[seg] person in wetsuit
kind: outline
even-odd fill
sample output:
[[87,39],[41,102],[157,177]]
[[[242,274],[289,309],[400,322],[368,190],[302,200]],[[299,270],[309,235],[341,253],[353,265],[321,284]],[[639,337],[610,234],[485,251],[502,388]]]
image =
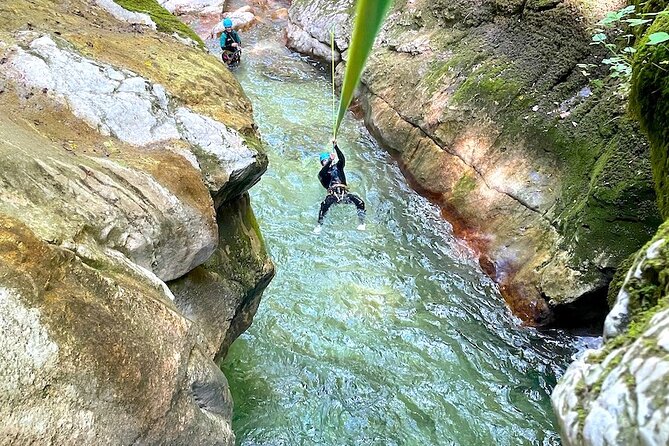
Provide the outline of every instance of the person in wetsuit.
[[327,190],[328,194],[321,203],[318,218],[318,223],[314,230],[315,233],[320,233],[322,224],[325,217],[331,206],[338,203],[351,204],[356,206],[359,223],[357,229],[361,230],[365,230],[365,217],[366,213],[364,201],[357,195],[349,192],[344,170],[345,166],[345,158],[338,146],[336,140],[333,140],[333,145],[337,158],[337,163],[334,162],[334,154],[326,152],[320,154],[320,160],[322,167],[318,174],[319,181],[323,187]]
[[227,51],[234,52],[238,51],[241,47],[241,39],[239,35],[236,31],[232,29],[233,24],[231,19],[225,18],[223,21],[224,30],[221,35],[220,40],[220,45],[223,51]]

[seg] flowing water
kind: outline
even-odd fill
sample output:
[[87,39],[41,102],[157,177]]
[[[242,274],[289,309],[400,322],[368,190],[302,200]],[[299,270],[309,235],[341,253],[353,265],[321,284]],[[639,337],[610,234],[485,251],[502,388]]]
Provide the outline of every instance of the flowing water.
[[494,284],[481,271],[469,250],[457,241],[436,207],[410,190],[393,159],[377,145],[360,123],[348,115],[338,141],[346,154],[349,185],[366,200],[369,210],[368,231],[359,232],[353,206],[336,206],[327,217],[321,236],[311,234],[324,191],[317,180],[318,156],[331,137],[331,88],[328,73],[282,47],[279,26],[266,25],[243,35],[246,44],[243,64],[235,73],[254,104],[255,117],[267,147],[271,167],[251,193],[253,205],[277,271],[250,329],[233,345],[223,367],[235,399],[234,426],[239,445],[557,445],[559,442],[548,396],[582,339],[524,328],[508,312]]

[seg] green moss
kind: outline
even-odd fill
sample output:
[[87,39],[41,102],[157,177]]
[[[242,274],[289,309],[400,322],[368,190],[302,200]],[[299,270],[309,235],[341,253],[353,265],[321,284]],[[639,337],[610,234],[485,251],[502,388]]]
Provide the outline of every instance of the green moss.
[[459,179],[455,186],[453,190],[453,201],[463,201],[467,199],[468,194],[476,188],[477,182],[475,178],[469,175],[465,175]]
[[219,247],[212,256],[205,264],[206,269],[217,273],[236,281],[247,288],[253,288],[258,282],[260,277],[266,274],[265,265],[271,264],[265,246],[258,224],[250,204],[250,196],[246,193],[240,197],[228,202],[218,211],[217,220],[219,231]]
[[[624,287],[629,296],[629,312],[630,324],[625,332],[606,343],[600,357],[604,357],[614,350],[628,345],[640,338],[642,334],[650,328],[650,322],[653,316],[669,307],[669,219],[659,229],[657,235],[640,250],[632,267],[636,269],[642,260],[641,277],[632,277]],[[658,253],[653,259],[646,259],[646,253],[651,244],[655,244],[659,240],[664,240],[663,244],[657,248]]]
[[179,35],[183,37],[189,38],[198,43],[201,48],[204,48],[204,43],[198,35],[193,30],[163,7],[156,0],[114,0],[117,4],[130,11],[145,13],[149,15],[156,24],[159,31],[170,34],[175,32]]
[[607,302],[610,310],[613,306],[617,298],[619,292],[623,284],[625,278],[629,270],[632,266],[634,262],[636,257],[636,253],[634,253],[621,262],[617,269],[609,286],[607,297]]
[[520,93],[523,87],[521,83],[515,81],[507,75],[505,75],[505,71],[509,64],[501,61],[492,60],[479,65],[464,81],[455,92],[452,99],[457,103],[464,103],[471,102],[480,103],[492,109],[508,106]]
[[632,111],[638,118],[651,143],[651,163],[655,180],[658,201],[663,217],[669,217],[669,124],[669,59],[669,46],[665,44],[655,45],[646,45],[649,35],[656,32],[669,32],[669,15],[657,18],[640,40],[633,64],[632,85],[630,97],[630,107]]

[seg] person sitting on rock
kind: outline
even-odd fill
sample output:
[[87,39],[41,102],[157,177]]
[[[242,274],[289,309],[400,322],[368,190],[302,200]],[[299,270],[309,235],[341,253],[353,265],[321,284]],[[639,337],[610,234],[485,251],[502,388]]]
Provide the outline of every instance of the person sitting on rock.
[[319,180],[323,187],[327,190],[328,194],[321,203],[318,218],[318,223],[314,230],[314,233],[320,233],[323,221],[331,206],[339,203],[352,204],[356,206],[359,221],[358,230],[365,230],[365,219],[366,213],[364,201],[357,195],[349,192],[344,170],[345,164],[345,158],[338,146],[336,140],[332,141],[338,161],[334,163],[335,155],[328,152],[324,152],[320,154],[320,160],[322,167],[318,175]]

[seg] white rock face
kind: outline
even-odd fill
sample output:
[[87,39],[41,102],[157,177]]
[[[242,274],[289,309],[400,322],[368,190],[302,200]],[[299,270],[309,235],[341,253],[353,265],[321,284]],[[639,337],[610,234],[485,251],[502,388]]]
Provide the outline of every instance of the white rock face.
[[116,18],[121,21],[133,24],[145,25],[155,30],[156,29],[156,25],[148,14],[129,11],[119,5],[112,0],[95,0],[96,4],[104,9]]
[[225,4],[225,0],[159,0],[160,4],[169,11],[177,15],[190,13],[203,14],[201,15],[220,13],[223,9]]
[[[606,350],[591,350],[570,366],[553,391],[552,402],[560,425],[563,442],[566,446],[669,445],[669,342],[669,311],[666,307],[657,310],[648,322],[635,320],[644,330],[638,337],[618,340],[619,347]],[[666,237],[656,236],[655,240],[640,251],[633,266],[629,271],[613,308],[606,321],[605,333],[609,344],[618,336],[631,336],[626,334],[631,317],[629,313],[632,299],[651,299],[654,293],[659,292],[654,298],[666,299],[667,267],[669,263],[669,250]],[[660,233],[667,234],[667,222],[660,229]]]
[[214,156],[219,160],[225,171],[231,174],[242,171],[249,167],[249,160],[254,158],[257,153],[246,146],[242,137],[237,133],[214,119],[195,113],[184,107],[176,109],[175,115],[177,122],[181,129],[181,136],[191,144]]
[[[329,43],[331,40],[331,33],[334,29],[336,49],[343,52],[348,48],[352,29],[350,11],[354,4],[353,0],[313,0],[300,5],[300,7],[291,7],[289,11],[290,22],[303,30],[318,41],[324,43],[329,49]],[[298,51],[302,52],[301,48],[292,47]],[[296,42],[301,42],[307,39],[301,39]],[[294,30],[292,34],[298,34]]]
[[[68,106],[72,113],[105,135],[111,135],[129,144],[140,146],[181,139],[197,147],[201,153],[215,156],[221,163],[206,163],[205,175],[212,194],[216,196],[231,196],[225,189],[234,189],[236,194],[241,194],[256,181],[263,169],[259,167],[259,152],[248,147],[241,136],[221,123],[188,110],[175,104],[162,86],[155,84],[131,72],[93,61],[64,48],[65,43],[57,44],[50,36],[43,36],[31,41],[26,49],[16,47],[7,65],[7,76],[14,80],[25,90],[37,89],[48,92],[53,99]],[[227,183],[232,179],[234,184]]]
[[[332,51],[331,47],[321,42],[299,27],[289,22],[285,31],[286,43],[287,46],[301,53],[316,57],[332,63]],[[341,61],[341,55],[335,48],[334,57],[335,63]]]

